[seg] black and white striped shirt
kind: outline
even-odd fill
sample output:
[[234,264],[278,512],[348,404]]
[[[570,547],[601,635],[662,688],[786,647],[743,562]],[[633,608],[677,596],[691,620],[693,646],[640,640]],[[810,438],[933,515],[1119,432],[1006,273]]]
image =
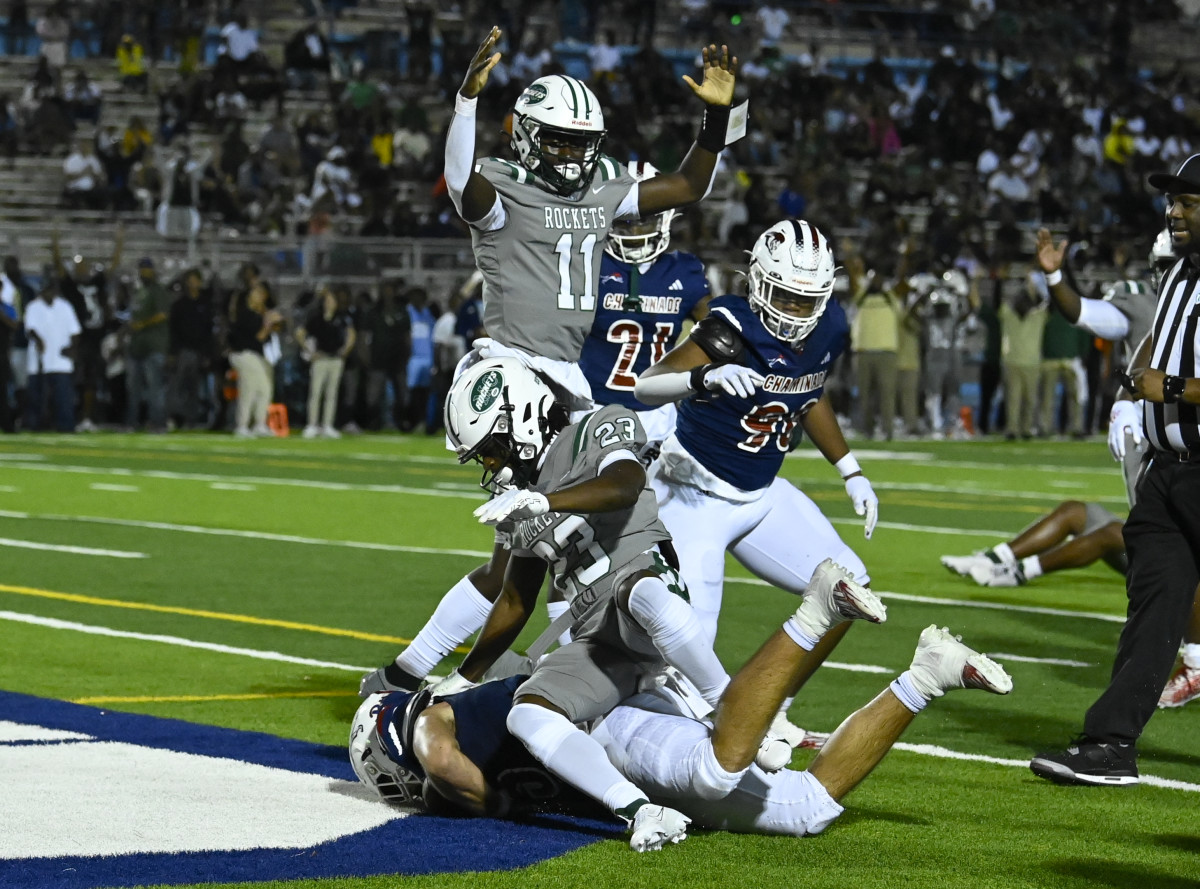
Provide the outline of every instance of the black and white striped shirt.
[[[1175,264],[1164,278],[1160,290],[1153,328],[1153,348],[1149,366],[1171,376],[1190,378],[1200,377],[1200,267],[1186,257]],[[1197,405],[1152,403],[1147,401],[1144,405],[1144,426],[1150,444],[1157,450],[1181,453],[1200,453],[1200,412]]]

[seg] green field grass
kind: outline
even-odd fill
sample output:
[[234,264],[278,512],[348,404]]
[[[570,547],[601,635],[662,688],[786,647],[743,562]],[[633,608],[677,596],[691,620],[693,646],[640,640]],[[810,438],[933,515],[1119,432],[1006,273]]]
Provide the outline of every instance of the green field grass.
[[[1016,684],[1011,696],[949,695],[916,720],[902,741],[979,757],[965,761],[899,748],[847,799],[847,813],[820,837],[801,840],[699,833],[660,854],[636,856],[621,842],[605,841],[520,872],[253,884],[324,889],[392,887],[633,886],[971,887],[1129,887],[1161,889],[1200,885],[1200,704],[1156,714],[1140,743],[1142,772],[1185,787],[1063,788],[1038,780],[1022,765],[1036,750],[1064,744],[1106,681],[1125,604],[1123,580],[1103,565],[1043,578],[1017,589],[983,589],[942,569],[938,555],[969,552],[1013,533],[1064,498],[1098,500],[1118,513],[1124,508],[1119,474],[1099,442],[860,444],[855,450],[881,498],[880,528],[867,542],[833,469],[803,450],[783,470],[815,500],[864,559],[890,610],[885,627],[856,627],[792,707],[793,721],[826,732],[882,688],[891,675],[837,669],[835,664],[872,665],[897,673],[907,665],[919,630],[936,621],[1004,661]],[[491,549],[491,534],[469,515],[482,498],[475,471],[457,466],[435,438],[384,436],[326,441],[239,441],[208,435],[0,438],[0,689],[328,744],[344,744],[360,670],[388,660],[420,627],[444,591]],[[736,668],[795,606],[794,598],[757,582],[730,559],[717,650],[729,668]],[[326,664],[294,663],[28,622],[22,616],[283,655]],[[546,624],[540,615],[521,637],[527,645]]]

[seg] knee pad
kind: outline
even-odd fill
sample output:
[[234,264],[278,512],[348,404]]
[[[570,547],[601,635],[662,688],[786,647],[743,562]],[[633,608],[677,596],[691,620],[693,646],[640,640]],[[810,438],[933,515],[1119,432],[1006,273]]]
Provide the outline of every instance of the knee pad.
[[520,703],[513,706],[506,720],[506,727],[511,734],[523,743],[532,755],[541,762],[546,762],[577,729],[572,724],[566,717],[551,710],[535,704]]
[[735,772],[726,771],[717,760],[711,741],[707,740],[697,748],[692,758],[693,762],[691,789],[702,799],[711,801],[721,799],[729,795],[740,781],[746,770]]

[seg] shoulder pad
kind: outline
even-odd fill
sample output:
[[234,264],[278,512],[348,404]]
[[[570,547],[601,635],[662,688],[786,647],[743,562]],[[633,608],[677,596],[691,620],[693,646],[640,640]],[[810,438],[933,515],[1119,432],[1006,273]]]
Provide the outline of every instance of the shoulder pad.
[[744,341],[738,332],[727,320],[716,313],[711,313],[694,325],[689,335],[689,339],[701,347],[711,360],[719,362],[735,362],[741,355],[745,347]]

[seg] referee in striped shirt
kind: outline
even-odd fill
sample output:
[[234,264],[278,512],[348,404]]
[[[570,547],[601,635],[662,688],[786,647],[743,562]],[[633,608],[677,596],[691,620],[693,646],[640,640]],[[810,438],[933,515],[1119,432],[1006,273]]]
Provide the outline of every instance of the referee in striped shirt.
[[1085,715],[1083,733],[1064,751],[1041,753],[1030,762],[1033,773],[1058,783],[1100,785],[1135,784],[1138,780],[1136,742],[1153,713],[1171,671],[1187,624],[1200,572],[1200,186],[1200,154],[1190,156],[1174,175],[1158,172],[1147,177],[1151,186],[1166,194],[1166,222],[1178,260],[1161,279],[1153,327],[1131,361],[1126,387],[1132,398],[1144,400],[1143,419],[1151,460],[1137,487],[1137,498],[1123,529],[1129,563],[1127,576],[1128,614],[1121,633],[1109,685]]

